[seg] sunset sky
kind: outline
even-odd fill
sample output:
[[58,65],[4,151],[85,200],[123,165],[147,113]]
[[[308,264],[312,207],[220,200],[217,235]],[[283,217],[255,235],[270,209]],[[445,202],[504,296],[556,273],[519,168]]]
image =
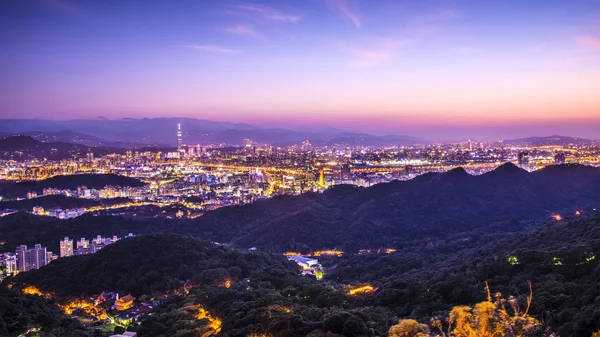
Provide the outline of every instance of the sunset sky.
[[0,2],[0,113],[3,118],[47,118],[52,119],[145,117],[176,116],[287,127],[310,125],[386,133],[454,129],[474,130],[544,126],[546,131],[591,137],[600,130],[600,0],[504,0],[500,1],[442,0],[354,0],[241,1],[213,0],[142,1],[6,0]]

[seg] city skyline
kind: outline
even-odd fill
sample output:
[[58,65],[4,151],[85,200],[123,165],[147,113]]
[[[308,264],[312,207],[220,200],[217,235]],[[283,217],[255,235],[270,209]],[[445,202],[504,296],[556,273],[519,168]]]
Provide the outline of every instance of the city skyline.
[[212,2],[183,1],[176,6],[163,3],[107,3],[94,1],[41,0],[3,3],[1,26],[4,58],[0,65],[0,117],[7,118],[85,119],[133,117],[187,117],[282,128],[331,127],[374,133],[402,133],[426,138],[443,133],[450,139],[479,137],[477,133],[497,138],[520,129],[532,135],[557,134],[594,138],[600,125],[599,99],[600,57],[600,5],[594,1],[547,2],[543,1],[488,3],[473,1],[378,2],[378,7],[364,1],[318,0],[307,2],[292,1]]

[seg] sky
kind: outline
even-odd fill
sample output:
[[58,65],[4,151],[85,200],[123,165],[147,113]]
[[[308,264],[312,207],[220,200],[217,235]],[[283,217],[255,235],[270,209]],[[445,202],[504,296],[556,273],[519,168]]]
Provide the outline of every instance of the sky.
[[335,127],[375,133],[400,133],[421,136],[513,135],[516,130],[524,135],[561,134],[600,139],[600,0],[409,0],[278,0],[264,1],[194,0],[159,1],[103,0],[0,0],[0,117],[57,119],[145,117],[187,117],[282,127]]

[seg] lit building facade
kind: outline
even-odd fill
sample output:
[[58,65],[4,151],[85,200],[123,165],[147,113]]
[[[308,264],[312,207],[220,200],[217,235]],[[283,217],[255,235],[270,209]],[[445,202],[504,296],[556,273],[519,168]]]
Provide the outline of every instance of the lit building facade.
[[60,241],[60,257],[64,257],[73,256],[74,254],[73,244],[73,240],[68,238],[69,237],[65,237],[64,239]]
[[38,269],[43,266],[47,265],[48,261],[46,246],[42,248],[40,244],[36,244],[33,248],[29,249],[26,245],[19,246],[16,250],[17,270],[20,272],[25,272],[31,270]]

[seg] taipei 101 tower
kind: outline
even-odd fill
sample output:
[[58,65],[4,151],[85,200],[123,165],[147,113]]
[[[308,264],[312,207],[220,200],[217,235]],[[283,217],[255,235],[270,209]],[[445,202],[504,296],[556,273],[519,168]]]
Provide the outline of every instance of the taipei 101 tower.
[[183,146],[182,139],[182,134],[181,127],[180,123],[178,123],[177,136],[177,150],[180,154],[183,150],[182,144]]

